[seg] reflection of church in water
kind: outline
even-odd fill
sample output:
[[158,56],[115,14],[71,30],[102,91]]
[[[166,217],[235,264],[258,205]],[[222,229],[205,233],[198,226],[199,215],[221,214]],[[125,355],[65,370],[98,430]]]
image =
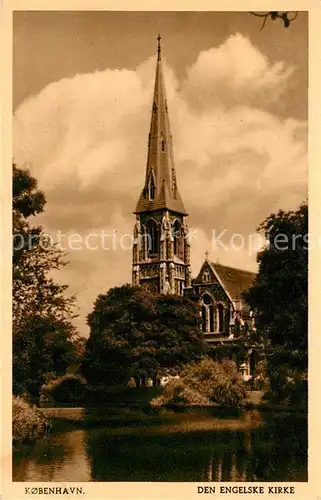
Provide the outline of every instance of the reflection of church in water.
[[158,293],[194,296],[199,302],[202,319],[202,328],[208,341],[213,348],[213,355],[218,348],[224,346],[224,354],[237,362],[245,376],[253,373],[255,362],[255,354],[243,349],[245,332],[252,323],[252,315],[241,294],[251,286],[256,274],[211,262],[206,258],[196,278],[191,280],[190,257],[190,247],[186,220],[187,214],[178,189],[173,154],[173,148],[165,90],[159,36],[158,41],[158,53],[148,148],[145,182],[135,210],[136,220],[134,231],[133,258],[133,285],[142,285],[154,292]]

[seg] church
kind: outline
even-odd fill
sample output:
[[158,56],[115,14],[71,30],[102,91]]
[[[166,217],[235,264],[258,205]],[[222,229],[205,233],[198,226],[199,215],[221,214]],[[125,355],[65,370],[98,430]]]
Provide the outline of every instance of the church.
[[133,286],[143,286],[156,293],[192,296],[198,301],[202,320],[202,329],[213,357],[224,356],[234,360],[245,378],[250,378],[255,372],[256,353],[248,347],[246,340],[248,329],[254,327],[252,313],[243,298],[243,293],[250,288],[255,278],[255,273],[211,262],[207,256],[196,278],[191,279],[190,252],[187,221],[188,215],[179,191],[174,162],[172,137],[164,81],[160,39],[158,35],[157,59],[155,80],[148,145],[145,181],[134,212],[136,219],[134,230],[132,280]]

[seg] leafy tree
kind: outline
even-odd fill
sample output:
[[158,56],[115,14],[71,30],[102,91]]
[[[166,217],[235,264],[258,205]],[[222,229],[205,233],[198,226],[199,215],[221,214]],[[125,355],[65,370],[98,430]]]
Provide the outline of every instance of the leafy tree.
[[280,211],[264,220],[259,229],[264,231],[268,244],[258,255],[259,269],[256,281],[244,297],[256,313],[257,339],[260,335],[266,350],[271,387],[273,391],[279,392],[287,379],[292,379],[293,370],[303,372],[307,369],[308,322],[308,204],[303,204],[295,211]]
[[27,392],[37,395],[47,372],[63,374],[72,359],[74,350],[73,341],[76,336],[76,332],[71,322],[73,316],[74,297],[66,297],[65,292],[67,287],[56,282],[52,276],[52,271],[57,270],[66,264],[63,253],[52,244],[49,238],[45,236],[42,227],[30,225],[30,217],[35,216],[44,210],[45,198],[42,192],[37,189],[37,182],[28,171],[13,165],[13,307],[12,311],[13,319],[13,389],[15,394]]
[[89,383],[94,386],[111,386],[127,382],[131,376],[137,377],[156,377],[163,369],[178,367],[200,356],[206,348],[206,344],[199,326],[199,313],[196,303],[187,298],[170,295],[155,295],[140,287],[132,287],[128,285],[111,289],[106,295],[99,295],[95,303],[93,312],[88,316],[88,323],[90,327],[90,336],[87,343],[82,370]]

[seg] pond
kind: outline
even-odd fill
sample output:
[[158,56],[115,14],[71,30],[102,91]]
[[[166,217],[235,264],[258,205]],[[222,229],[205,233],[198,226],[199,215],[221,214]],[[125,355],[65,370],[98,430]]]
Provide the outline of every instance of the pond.
[[78,481],[101,481],[106,482],[143,481],[192,481],[196,482],[213,481],[307,481],[307,420],[305,416],[281,413],[275,414],[252,410],[229,415],[218,410],[206,411],[192,411],[180,413],[167,410],[158,415],[146,415],[141,411],[123,410],[118,414],[104,415],[102,425],[87,425],[64,423],[53,427],[53,433],[39,440],[26,452],[15,453],[13,460],[13,481]]

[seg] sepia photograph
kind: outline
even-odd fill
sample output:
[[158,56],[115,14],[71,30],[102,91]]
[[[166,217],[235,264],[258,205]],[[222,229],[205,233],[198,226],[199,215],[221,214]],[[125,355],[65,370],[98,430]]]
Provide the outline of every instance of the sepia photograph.
[[61,493],[50,483],[64,483],[68,493],[83,493],[81,483],[112,482],[198,483],[198,494],[218,492],[216,483],[226,483],[220,493],[236,493],[228,483],[239,483],[243,493],[260,493],[259,485],[278,483],[269,493],[293,493],[287,484],[308,482],[308,247],[311,243],[308,220],[308,11],[198,11],[18,10],[13,12],[12,161],[12,481],[27,483],[45,483],[48,494]]

